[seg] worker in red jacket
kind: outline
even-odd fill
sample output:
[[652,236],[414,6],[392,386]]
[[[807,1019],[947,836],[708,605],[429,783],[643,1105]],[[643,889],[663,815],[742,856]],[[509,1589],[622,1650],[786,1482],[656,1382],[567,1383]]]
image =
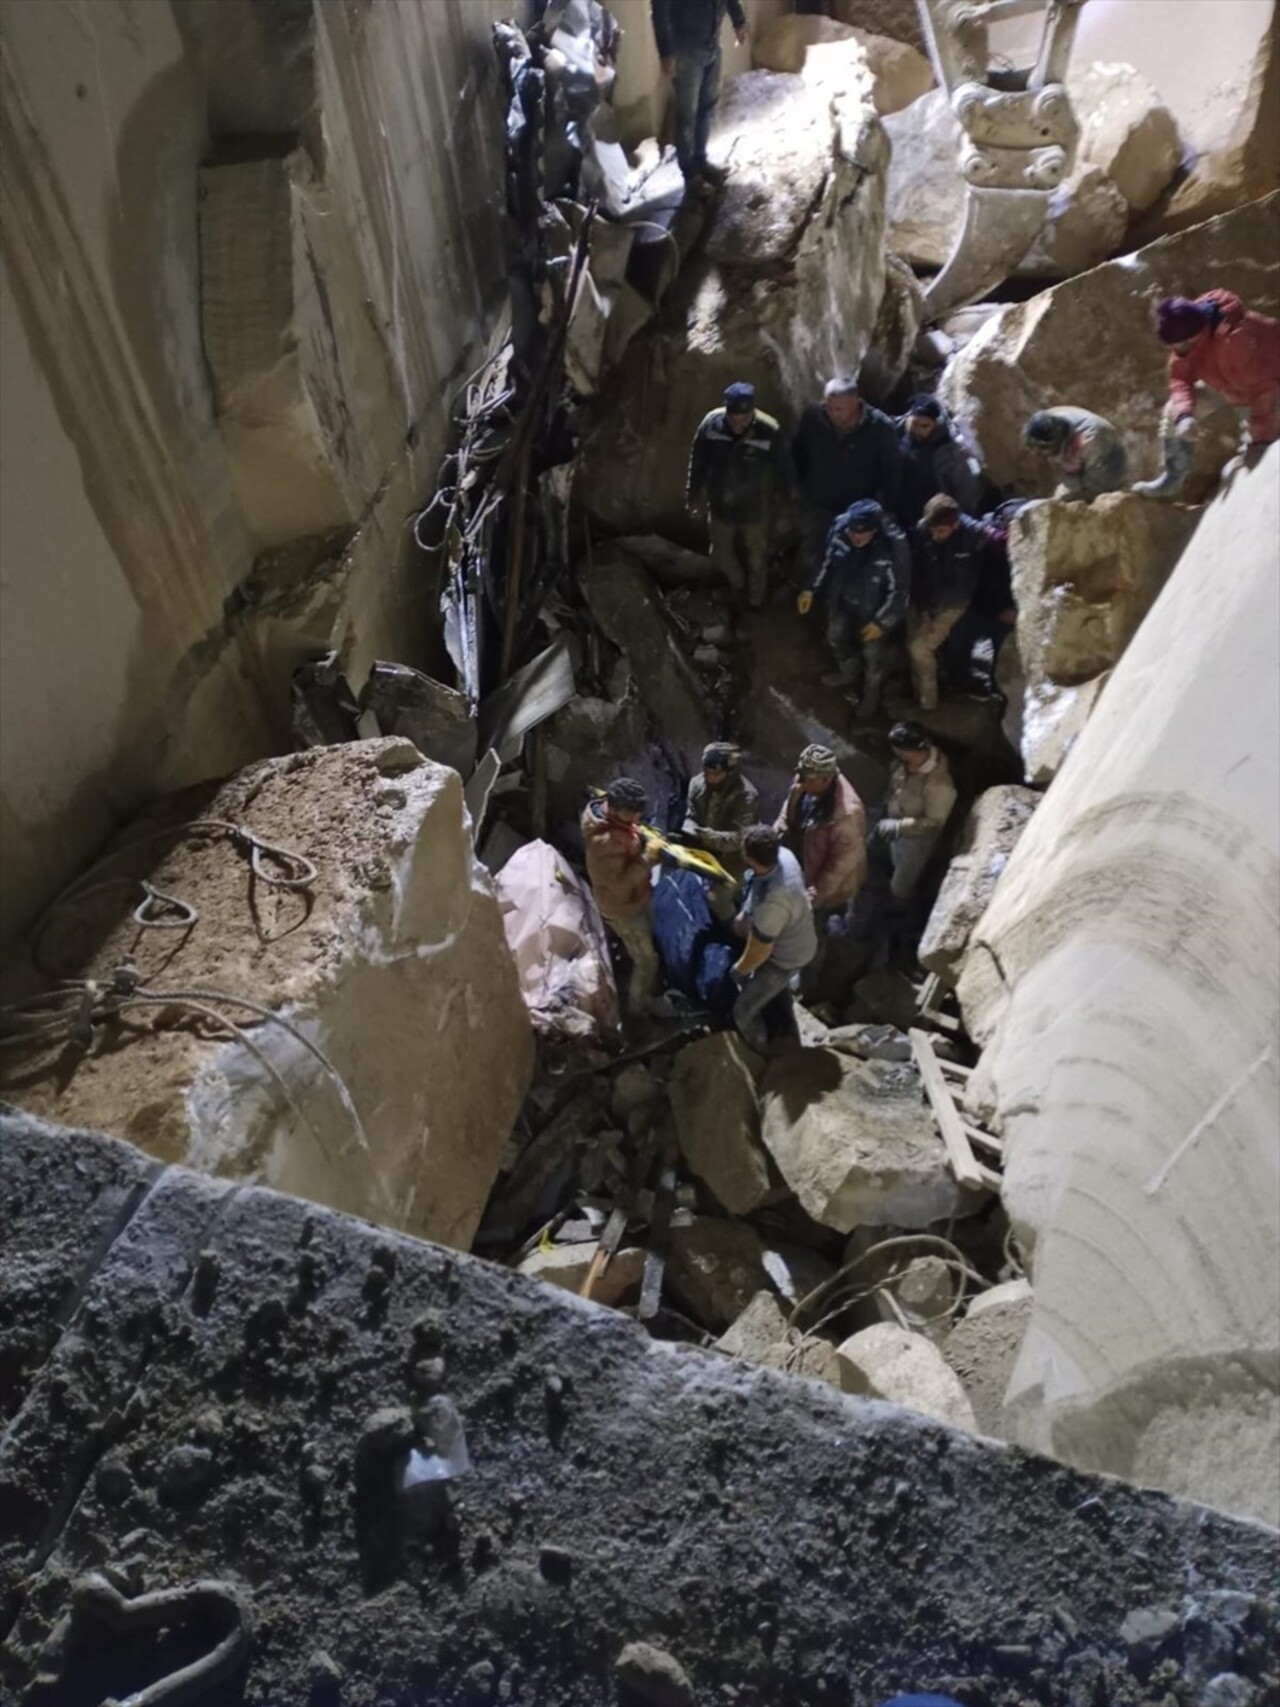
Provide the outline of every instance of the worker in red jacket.
[[1196,427],[1197,385],[1207,386],[1231,406],[1248,411],[1246,462],[1256,461],[1266,447],[1280,438],[1280,321],[1247,309],[1234,293],[1215,289],[1197,298],[1165,297],[1156,306],[1156,331],[1161,343],[1171,347],[1169,362],[1170,393],[1164,419],[1164,470],[1156,480],[1137,484],[1133,490],[1157,497],[1177,497],[1191,465]]

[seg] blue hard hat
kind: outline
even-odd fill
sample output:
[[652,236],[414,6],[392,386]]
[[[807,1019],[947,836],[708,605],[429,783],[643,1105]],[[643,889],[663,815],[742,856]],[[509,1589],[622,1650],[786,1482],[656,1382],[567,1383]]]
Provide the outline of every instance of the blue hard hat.
[[845,513],[844,524],[848,531],[874,531],[880,528],[884,519],[883,507],[875,500],[868,499],[854,502]]
[[746,413],[754,410],[756,393],[754,385],[749,382],[742,381],[733,383],[726,387],[723,396],[724,404],[729,413]]

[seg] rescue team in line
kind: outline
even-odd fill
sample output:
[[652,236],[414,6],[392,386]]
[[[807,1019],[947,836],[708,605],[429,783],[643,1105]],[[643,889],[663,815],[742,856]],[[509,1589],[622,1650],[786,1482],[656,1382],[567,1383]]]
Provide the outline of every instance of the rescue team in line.
[[[802,617],[821,600],[835,671],[823,681],[856,690],[859,719],[879,710],[887,640],[904,625],[916,701],[924,712],[938,705],[940,654],[959,660],[960,681],[981,698],[993,693],[996,653],[1015,620],[1007,546],[1008,520],[1026,501],[1012,498],[977,520],[984,478],[936,396],[918,395],[897,422],[861,399],[855,379],[837,376],[825,385],[823,403],[805,408],[789,445],[777,420],[757,408],[753,385],[736,381],[697,428],[690,457],[686,500],[692,513],[706,516],[713,556],[734,591],[757,609],[766,595],[771,531],[784,505],[799,497],[805,584],[796,599]],[[758,790],[741,774],[738,748],[722,740],[705,748],[701,773],[689,785],[684,838],[714,855],[742,888],[711,885],[711,907],[744,944],[732,971],[739,988],[732,1016],[752,1046],[766,1046],[765,1010],[820,958],[826,935],[862,889],[869,863],[864,806],[830,750],[815,743],[800,754],[793,783],[775,823],[757,822]],[[1280,435],[1280,322],[1249,310],[1230,292],[1215,290],[1195,299],[1164,297],[1155,308],[1155,335],[1171,350],[1161,476],[1132,489],[1160,499],[1179,495],[1191,465],[1201,390],[1246,413],[1245,466],[1252,465]],[[638,1015],[653,1002],[660,967],[651,932],[651,871],[661,852],[641,831],[648,803],[642,785],[623,776],[585,809],[581,824],[589,876],[601,914],[631,960],[629,1011]],[[913,895],[957,798],[947,760],[920,724],[907,721],[889,729],[894,762],[886,806],[870,846],[888,856],[891,894],[903,902]],[[1084,409],[1062,406],[1036,412],[1025,425],[1025,443],[1057,461],[1059,498],[1087,500],[1124,488],[1128,473],[1124,444],[1112,423]]]

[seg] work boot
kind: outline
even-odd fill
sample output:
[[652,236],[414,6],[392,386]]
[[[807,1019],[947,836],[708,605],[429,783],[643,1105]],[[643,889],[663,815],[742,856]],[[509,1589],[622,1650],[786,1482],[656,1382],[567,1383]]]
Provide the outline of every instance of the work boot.
[[1133,493],[1172,501],[1180,494],[1193,460],[1193,449],[1187,441],[1174,435],[1166,435],[1163,440],[1164,467],[1160,475],[1154,480],[1135,483],[1131,489]]

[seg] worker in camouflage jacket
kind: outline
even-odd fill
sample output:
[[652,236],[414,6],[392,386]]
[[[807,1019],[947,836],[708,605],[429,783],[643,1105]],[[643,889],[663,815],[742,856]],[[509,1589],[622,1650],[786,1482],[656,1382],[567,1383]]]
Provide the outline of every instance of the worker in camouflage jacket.
[[1028,449],[1054,458],[1060,479],[1053,496],[1060,499],[1090,501],[1106,493],[1123,489],[1127,476],[1127,455],[1118,430],[1105,418],[1084,409],[1065,405],[1034,413],[1025,425],[1024,441]]
[[826,639],[839,668],[823,679],[824,685],[861,685],[857,716],[870,718],[878,708],[884,679],[886,638],[902,621],[906,613],[911,581],[910,551],[904,536],[875,500],[863,500],[850,506],[831,529],[822,567],[814,588],[801,593],[796,603],[801,615],[807,615],[817,597],[825,598],[827,609]]
[[737,594],[745,590],[749,606],[758,609],[766,592],[770,535],[776,514],[792,493],[794,482],[788,446],[777,420],[756,408],[754,385],[739,381],[726,387],[723,406],[706,414],[695,433],[689,461],[686,502],[692,515],[707,514],[712,558]]

